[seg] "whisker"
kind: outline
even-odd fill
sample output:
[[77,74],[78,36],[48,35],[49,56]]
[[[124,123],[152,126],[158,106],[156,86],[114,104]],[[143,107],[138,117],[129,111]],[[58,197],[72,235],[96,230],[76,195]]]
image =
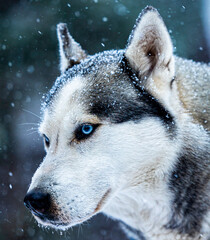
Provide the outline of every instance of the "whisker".
[[24,109],[21,109],[24,111],[31,114],[36,117],[40,119],[41,119],[41,117],[34,113],[28,110]]
[[27,135],[28,136],[34,134],[35,133],[39,134],[38,133],[37,131],[32,131],[34,132],[31,132],[25,135]]
[[83,234],[83,230],[82,227],[83,227],[81,223],[78,228],[78,237],[77,235],[78,239],[81,232],[81,236]]
[[38,128],[36,128],[32,127],[32,128],[26,130],[27,132],[35,130],[36,131],[38,131]]
[[19,123],[21,124],[17,124],[22,126],[29,125],[34,125],[38,126],[40,124],[38,123]]

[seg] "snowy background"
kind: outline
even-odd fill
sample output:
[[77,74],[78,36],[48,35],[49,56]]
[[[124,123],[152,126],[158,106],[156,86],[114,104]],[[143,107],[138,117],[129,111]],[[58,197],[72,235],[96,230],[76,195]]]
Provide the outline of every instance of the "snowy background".
[[98,215],[81,226],[75,227],[67,232],[57,232],[40,228],[24,206],[23,199],[28,188],[32,175],[41,162],[44,155],[42,140],[37,133],[37,126],[39,122],[41,100],[43,95],[52,85],[55,79],[59,74],[58,63],[59,65],[58,46],[56,35],[56,24],[60,22],[66,22],[73,37],[91,54],[104,50],[124,48],[131,30],[140,11],[147,5],[152,5],[159,10],[168,28],[174,43],[174,51],[177,55],[199,61],[208,62],[210,54],[210,31],[210,0],[155,0],[151,1],[141,0],[38,0],[0,0],[0,240],[46,240],[51,239],[92,240],[96,239],[105,240],[124,240],[128,239],[121,230],[118,223],[110,220],[102,215]]

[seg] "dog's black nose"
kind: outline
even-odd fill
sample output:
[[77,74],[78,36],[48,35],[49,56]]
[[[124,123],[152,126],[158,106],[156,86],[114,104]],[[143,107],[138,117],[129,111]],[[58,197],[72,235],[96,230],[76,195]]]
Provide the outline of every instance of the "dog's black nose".
[[46,213],[50,207],[51,203],[50,195],[48,193],[44,193],[36,191],[31,191],[33,192],[30,192],[25,196],[24,201],[25,206],[31,210],[34,214],[39,216]]

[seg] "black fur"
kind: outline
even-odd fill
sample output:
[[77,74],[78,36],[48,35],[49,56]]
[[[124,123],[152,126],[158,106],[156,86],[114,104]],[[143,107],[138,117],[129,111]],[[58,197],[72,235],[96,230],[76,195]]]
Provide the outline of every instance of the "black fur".
[[171,175],[169,185],[174,197],[172,204],[172,216],[169,222],[166,227],[170,229],[176,229],[180,233],[184,234],[188,234],[192,236],[199,233],[201,229],[201,225],[202,221],[210,206],[209,197],[207,196],[208,192],[208,186],[210,177],[209,162],[209,157],[210,153],[206,145],[204,149],[206,152],[199,153],[201,149],[196,149],[196,146],[189,146],[183,149],[183,153],[179,158],[177,164],[174,170]]

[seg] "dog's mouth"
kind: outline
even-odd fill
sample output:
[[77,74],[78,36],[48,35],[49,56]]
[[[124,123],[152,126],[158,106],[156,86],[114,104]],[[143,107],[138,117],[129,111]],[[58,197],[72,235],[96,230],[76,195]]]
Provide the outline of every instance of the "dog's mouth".
[[106,203],[111,193],[111,188],[107,190],[101,199],[98,203],[96,209],[95,207],[94,213],[98,213],[103,207]]
[[77,216],[75,220],[71,219],[69,216],[63,217],[63,213],[62,215],[59,211],[57,211],[53,214],[41,214],[38,212],[30,209],[35,218],[38,222],[39,223],[45,226],[47,226],[59,229],[66,230],[66,229],[75,225],[80,224],[84,222],[92,217],[98,213],[102,210],[104,206],[107,202],[110,197],[111,193],[111,189],[108,189],[104,194],[96,206],[93,212],[82,217],[81,216]]

